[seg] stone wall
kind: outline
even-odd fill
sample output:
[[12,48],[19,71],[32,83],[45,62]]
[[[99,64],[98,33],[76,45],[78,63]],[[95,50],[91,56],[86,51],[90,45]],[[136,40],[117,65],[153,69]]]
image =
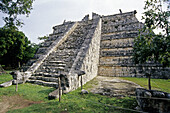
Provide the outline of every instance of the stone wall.
[[114,15],[104,16],[102,16],[102,32],[101,36],[100,53],[100,59],[98,75],[105,76],[119,76],[140,77],[145,77],[147,76],[143,76],[147,73],[152,73],[154,79],[155,78],[170,78],[170,75],[167,73],[170,72],[170,68],[167,68],[163,69],[162,65],[154,63],[155,62],[148,62],[145,64],[139,65],[135,65],[135,64],[132,59],[133,55],[133,48],[134,38],[138,36],[139,31],[144,25],[140,22],[139,22],[135,16],[136,12],[137,11],[133,11],[133,12],[122,13]]
[[86,74],[82,75],[83,77],[83,84],[91,80],[96,76],[97,76],[98,69],[99,57],[100,40],[101,36],[101,19],[98,17],[97,19],[96,17],[92,20],[93,22],[91,29],[86,38],[81,48],[79,53],[78,54],[74,63],[71,70],[70,71],[68,76],[69,78],[70,88],[68,89],[69,91],[72,90],[77,89],[80,85],[80,77],[78,77],[78,73],[81,71],[84,71],[85,73]]
[[169,113],[170,111],[170,94],[168,93],[163,92],[159,91],[153,90],[150,91],[145,89],[139,88],[136,91],[136,97],[137,95],[136,99],[139,106],[139,110],[140,109],[145,112],[154,113]]
[[143,27],[143,24],[139,22],[135,16],[135,11],[132,12],[122,13],[114,15],[104,16],[102,18],[102,33],[101,40],[100,53],[100,57],[99,72],[98,70],[99,75],[104,76],[132,76],[136,75],[135,72],[135,67],[133,62],[132,64],[133,43],[134,39],[138,34],[138,30]]

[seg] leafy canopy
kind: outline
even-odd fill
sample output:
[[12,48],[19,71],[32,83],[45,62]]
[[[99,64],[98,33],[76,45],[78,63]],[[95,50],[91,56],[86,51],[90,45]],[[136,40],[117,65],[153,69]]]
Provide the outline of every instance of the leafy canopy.
[[28,39],[23,32],[16,30],[18,29],[13,28],[3,27],[4,28],[0,28],[0,64],[2,64],[8,66],[17,67],[18,62],[25,63],[31,58],[33,57],[36,51],[37,47],[37,45],[35,44],[31,44],[31,43]]
[[19,19],[17,18],[19,14],[20,15],[27,15],[27,16],[29,15],[31,10],[32,10],[32,4],[34,0],[0,0],[0,12],[7,14],[9,16],[4,17],[3,19],[5,22],[7,27],[8,26],[20,26],[24,23]]
[[[144,10],[145,8],[144,16],[141,18],[145,21],[144,24],[144,28],[140,31],[139,36],[135,38],[134,45],[134,51],[133,56],[135,63],[143,63],[150,62],[161,63],[164,67],[166,66],[170,66],[170,42],[169,29],[170,31],[169,24],[169,17],[170,15],[169,6],[167,5],[167,9],[165,10],[163,10],[163,5],[170,4],[169,3],[168,0],[146,0]],[[156,34],[152,31],[159,29],[161,32],[158,34]]]

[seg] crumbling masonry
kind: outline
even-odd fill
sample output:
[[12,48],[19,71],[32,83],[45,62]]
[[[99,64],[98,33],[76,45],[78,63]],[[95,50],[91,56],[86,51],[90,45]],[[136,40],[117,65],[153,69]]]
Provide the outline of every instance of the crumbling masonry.
[[88,14],[81,21],[73,22],[64,22],[63,24],[53,27],[53,33],[49,35],[49,37],[41,46],[38,50],[33,59],[32,59],[22,68],[23,72],[23,76],[22,80],[26,81],[30,83],[52,87],[58,87],[58,79],[59,75],[63,75],[61,81],[62,89],[67,92],[74,90],[80,86],[80,79],[78,75],[85,72],[83,76],[83,84],[89,81],[98,75],[103,76],[123,76],[138,77],[142,76],[152,67],[155,71],[155,77],[168,77],[170,76],[164,73],[169,72],[169,67],[163,70],[160,64],[149,63],[141,65],[135,65],[132,60],[132,56],[133,50],[132,50],[134,38],[137,37],[139,31],[144,25],[135,18],[136,11],[132,12],[123,13],[107,16],[101,16],[97,14],[93,13],[90,21]]

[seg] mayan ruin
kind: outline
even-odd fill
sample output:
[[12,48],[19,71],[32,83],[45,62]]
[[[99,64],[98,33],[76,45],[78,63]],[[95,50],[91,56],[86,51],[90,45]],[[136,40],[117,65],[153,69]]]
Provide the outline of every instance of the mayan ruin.
[[[80,79],[82,76],[82,84],[84,84],[92,79],[98,75],[100,76],[125,77],[141,77],[152,67],[155,71],[155,78],[169,78],[168,74],[166,74],[169,70],[169,68],[163,69],[160,64],[155,64],[149,61],[147,64],[137,65],[134,64],[132,59],[133,47],[133,42],[134,38],[138,36],[139,30],[143,27],[142,23],[138,21],[135,15],[137,12],[133,11],[131,12],[121,13],[113,15],[106,16],[102,16],[95,13],[92,14],[92,19],[89,19],[89,15],[87,15],[80,21],[75,22],[67,21],[69,22],[64,21],[63,24],[59,25],[53,27],[53,32],[46,41],[42,43],[40,47],[34,56],[16,75],[21,75],[17,79],[19,79],[19,83],[28,82],[34,84],[58,88],[58,79],[60,76],[62,91],[69,92],[76,89],[81,86]],[[14,73],[14,82],[16,78]]]
[[[88,94],[89,89],[84,91],[83,87],[87,82],[92,81],[92,87],[89,91],[94,94],[99,94],[110,97],[120,97],[132,96],[137,95],[136,100],[141,109],[135,108],[137,110],[146,109],[146,111],[150,110],[149,108],[156,110],[168,111],[169,109],[168,101],[164,100],[156,100],[148,101],[147,98],[151,98],[153,95],[153,98],[162,97],[167,99],[170,97],[169,93],[157,91],[150,93],[150,90],[144,89],[139,85],[133,82],[126,80],[120,79],[121,77],[138,78],[146,78],[148,73],[152,74],[151,78],[156,79],[161,79],[168,80],[170,77],[169,75],[170,69],[169,67],[165,67],[161,64],[149,61],[143,64],[135,64],[133,58],[133,52],[134,40],[139,34],[140,30],[144,27],[144,23],[140,22],[136,17],[137,10],[129,12],[122,13],[119,9],[120,13],[106,16],[93,13],[91,19],[89,15],[85,15],[80,21],[68,21],[64,20],[64,22],[60,24],[53,27],[53,32],[49,34],[47,39],[42,42],[36,52],[33,58],[32,58],[17,71],[11,71],[10,73],[13,79],[7,82],[1,83],[0,87],[8,87],[16,84],[16,93],[18,90],[18,84],[30,83],[31,85],[42,86],[46,87],[56,89],[49,93],[48,94],[48,100],[59,98],[59,103],[61,100],[61,95],[66,94],[75,90],[81,87],[81,94]],[[5,72],[0,64],[1,73]],[[146,99],[141,99],[140,96],[144,97]],[[98,82],[95,84],[96,80]],[[160,107],[153,107],[158,106]]]

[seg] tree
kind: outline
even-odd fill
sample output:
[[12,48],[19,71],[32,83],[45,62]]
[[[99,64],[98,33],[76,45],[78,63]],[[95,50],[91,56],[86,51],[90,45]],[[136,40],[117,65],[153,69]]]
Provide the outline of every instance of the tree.
[[26,37],[27,42],[26,40],[25,49],[25,50],[22,62],[20,63],[24,64],[28,62],[35,54],[39,47],[39,45],[34,43],[31,43]]
[[[134,50],[133,57],[134,60],[136,64],[140,64],[150,62],[158,63],[162,64],[163,67],[169,67],[170,65],[170,46],[169,25],[169,21],[170,11],[168,10],[163,10],[163,3],[167,3],[170,1],[166,0],[146,0],[144,10],[145,10],[144,14],[145,15],[141,18],[146,21],[144,23],[144,28],[140,31],[139,36],[135,38],[133,50]],[[155,30],[158,29],[162,31],[158,34],[155,34],[153,31]],[[148,74],[149,78],[148,83],[149,81],[149,88],[151,91],[150,78],[151,74],[152,73]],[[166,8],[169,9],[169,6]]]
[[[28,39],[23,32],[19,31],[17,27],[22,27],[23,23],[18,17],[20,15],[29,15],[31,10],[32,10],[32,5],[34,0],[0,0],[0,11],[8,16],[2,18],[5,22],[5,26],[1,28],[0,29],[0,62],[1,64],[5,64],[7,66],[17,67],[18,66],[20,67],[20,64],[27,62],[34,54],[36,50],[37,46],[35,44],[31,44],[31,43]],[[17,63],[18,65],[16,65]]]
[[18,20],[18,15],[27,15],[27,16],[29,15],[31,10],[32,10],[32,4],[34,0],[1,0],[0,3],[0,12],[7,14],[8,16],[3,18],[3,19],[8,27],[15,26],[20,26],[24,23],[19,19]]
[[[0,60],[0,64],[2,64],[8,66],[16,67],[21,64],[19,63],[24,63],[28,61],[33,56],[36,51],[36,49],[37,47],[30,42],[23,32],[16,30],[18,29],[13,28],[3,27],[4,28],[0,28]],[[16,65],[17,64],[19,65]]]

